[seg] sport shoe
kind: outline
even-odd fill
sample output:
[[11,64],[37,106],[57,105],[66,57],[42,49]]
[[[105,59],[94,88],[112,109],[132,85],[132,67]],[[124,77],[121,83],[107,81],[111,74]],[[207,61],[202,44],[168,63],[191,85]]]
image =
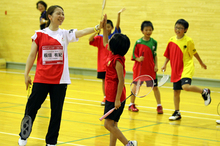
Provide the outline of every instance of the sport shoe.
[[163,110],[162,106],[157,106],[157,113],[159,114],[163,114]]
[[205,88],[204,90],[203,88],[202,96],[204,100],[204,103],[206,106],[210,104],[211,103],[210,90],[210,89]]
[[128,110],[134,112],[138,112],[140,110],[136,108],[135,104],[132,104],[134,105],[129,106]]
[[27,142],[27,138],[26,140],[21,139],[21,138],[20,136],[18,143],[19,146],[26,146]]
[[220,124],[220,120],[216,120],[216,123],[219,124]]
[[137,141],[133,140],[135,141],[129,141],[127,145],[125,146],[137,146]]
[[105,106],[105,103],[106,99],[105,97],[101,103],[101,106]]
[[170,119],[168,120],[173,121],[181,119],[181,115],[179,111],[175,111],[171,117],[168,118]]

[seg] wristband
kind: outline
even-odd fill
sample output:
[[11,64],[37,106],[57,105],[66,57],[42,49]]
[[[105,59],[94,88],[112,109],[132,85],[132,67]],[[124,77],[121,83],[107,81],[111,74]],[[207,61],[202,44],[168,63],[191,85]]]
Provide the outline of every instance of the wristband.
[[99,25],[97,25],[94,27],[94,31],[97,33],[99,33],[100,32]]

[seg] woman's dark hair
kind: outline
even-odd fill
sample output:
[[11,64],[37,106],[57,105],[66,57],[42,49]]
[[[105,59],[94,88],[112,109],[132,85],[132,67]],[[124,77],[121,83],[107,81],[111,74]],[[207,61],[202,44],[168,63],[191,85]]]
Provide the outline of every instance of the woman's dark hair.
[[46,18],[48,21],[47,26],[51,25],[50,24],[50,21],[48,17],[48,15],[52,15],[53,14],[55,9],[57,8],[61,8],[64,12],[64,10],[61,6],[57,5],[52,5],[54,6],[50,6],[47,11],[46,14]]
[[38,4],[42,4],[45,8],[46,11],[47,9],[47,4],[43,1],[39,1],[36,3],[36,7],[38,10]]
[[141,25],[141,31],[143,31],[144,27],[150,26],[150,28],[151,26],[153,31],[154,29],[153,25],[151,21],[143,21]]
[[109,45],[110,49],[115,55],[118,54],[122,56],[124,56],[127,52],[130,46],[130,42],[129,38],[125,35],[120,33],[117,33],[113,35],[109,42]]

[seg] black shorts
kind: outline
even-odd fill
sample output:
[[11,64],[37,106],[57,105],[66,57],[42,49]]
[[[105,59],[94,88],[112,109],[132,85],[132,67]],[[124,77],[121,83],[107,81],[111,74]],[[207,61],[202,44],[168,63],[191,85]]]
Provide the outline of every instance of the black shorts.
[[[115,110],[109,115],[104,119],[110,119],[116,121],[114,122],[118,122],[122,113],[123,113],[123,110],[125,105],[125,101],[121,103],[121,107],[119,109]],[[115,102],[110,102],[106,100],[105,105],[105,107],[104,114],[108,112],[110,110],[115,107]]]
[[[150,81],[145,81],[146,83],[147,88],[148,87],[152,87],[152,82]],[[157,87],[158,85],[158,80],[156,78],[154,81],[154,87]],[[133,81],[133,84],[137,84],[137,81]],[[142,85],[144,81],[141,81],[140,85]]]
[[182,86],[185,84],[187,84],[191,85],[192,80],[189,78],[183,78],[177,82],[174,82],[173,85],[173,90],[182,90]]
[[106,72],[97,72],[97,78],[101,79],[105,79]]

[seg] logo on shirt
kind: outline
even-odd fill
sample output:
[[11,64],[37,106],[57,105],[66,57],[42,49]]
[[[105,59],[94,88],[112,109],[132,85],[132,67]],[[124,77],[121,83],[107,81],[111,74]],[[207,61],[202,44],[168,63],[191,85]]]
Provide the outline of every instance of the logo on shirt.
[[109,61],[107,65],[108,67],[110,65],[111,61]]
[[73,33],[73,29],[71,29],[70,31],[69,29],[69,33]]
[[188,80],[184,81],[187,83],[188,83]]
[[188,47],[185,45],[184,48],[185,49]]

